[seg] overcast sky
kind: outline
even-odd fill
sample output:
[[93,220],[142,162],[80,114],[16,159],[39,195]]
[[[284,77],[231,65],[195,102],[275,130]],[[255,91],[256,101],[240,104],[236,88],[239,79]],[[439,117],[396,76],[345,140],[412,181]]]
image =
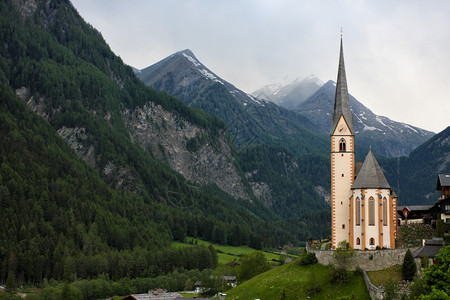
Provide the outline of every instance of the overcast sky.
[[122,58],[124,62],[139,69],[147,67],[180,50],[191,49],[199,60],[216,74],[249,94],[267,84],[285,81],[314,74],[323,81],[336,80],[338,63],[340,28],[343,28],[344,52],[349,92],[376,114],[436,132],[440,132],[450,124],[450,1],[401,0],[393,1],[324,0],[318,1],[278,0],[71,0],[74,6],[85,20],[99,30],[114,52]]

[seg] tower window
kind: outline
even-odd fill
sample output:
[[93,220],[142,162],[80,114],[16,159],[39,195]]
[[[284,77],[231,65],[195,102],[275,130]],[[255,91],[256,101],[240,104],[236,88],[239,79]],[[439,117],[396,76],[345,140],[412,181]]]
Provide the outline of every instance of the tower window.
[[345,224],[342,224],[342,229],[345,229]]
[[369,200],[369,226],[374,226],[375,224],[375,216],[374,202],[375,202],[373,197],[370,197]]
[[387,226],[387,213],[386,198],[383,198],[382,205],[383,222],[383,225],[386,226]]
[[345,139],[341,139],[339,145],[339,151],[341,152],[345,152],[346,150],[346,143]]
[[375,241],[374,238],[370,238],[370,245],[375,245]]
[[356,245],[360,245],[360,239],[359,236],[356,240]]

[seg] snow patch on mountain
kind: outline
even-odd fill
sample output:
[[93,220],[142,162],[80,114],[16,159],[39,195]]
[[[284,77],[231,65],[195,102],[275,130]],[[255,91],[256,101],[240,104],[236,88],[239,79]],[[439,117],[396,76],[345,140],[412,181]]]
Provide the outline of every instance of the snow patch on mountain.
[[210,80],[212,80],[219,83],[224,84],[221,80],[219,80],[216,76],[211,73],[200,63],[195,59],[189,55],[185,53],[182,53],[182,55],[188,59],[201,73],[204,77]]

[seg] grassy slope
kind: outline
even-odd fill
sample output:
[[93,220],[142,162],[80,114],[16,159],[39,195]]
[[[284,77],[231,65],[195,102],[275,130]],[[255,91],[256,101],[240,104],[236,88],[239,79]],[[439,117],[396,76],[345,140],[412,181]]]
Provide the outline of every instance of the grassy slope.
[[[212,244],[215,249],[218,250],[218,255],[219,263],[225,263],[233,261],[234,259],[238,260],[243,254],[247,254],[258,250],[256,250],[247,246],[226,246],[215,244],[205,241],[197,239],[197,243],[203,245],[207,246]],[[275,260],[279,259],[279,254],[272,253],[270,252],[266,252],[262,251],[268,261]],[[172,242],[172,247],[179,247],[192,246],[191,244],[176,242]]]
[[[259,275],[231,290],[227,291],[227,299],[237,299],[241,300],[250,299],[273,299],[271,300],[281,299],[284,289],[286,299],[305,299],[309,296],[313,299],[336,299],[337,297],[354,295],[356,299],[370,299],[362,275],[358,274],[352,274],[348,283],[343,287],[331,282],[331,271],[328,267],[318,264],[307,266],[295,266],[294,263],[289,263]],[[314,296],[308,294],[307,289],[315,285],[321,288],[320,293]]]
[[374,285],[379,287],[383,284],[387,283],[390,280],[392,280],[399,283],[402,282],[402,266],[400,265],[396,265],[389,268],[383,270],[375,271],[368,271],[367,273],[371,281]]

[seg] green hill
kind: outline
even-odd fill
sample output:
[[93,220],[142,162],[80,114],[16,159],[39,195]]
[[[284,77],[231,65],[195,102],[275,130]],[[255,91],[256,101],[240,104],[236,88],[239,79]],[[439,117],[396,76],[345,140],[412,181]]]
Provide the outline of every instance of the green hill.
[[[298,266],[293,262],[274,268],[247,281],[233,289],[226,292],[228,299],[250,300],[257,299],[269,299],[273,300],[280,299],[306,299],[307,295],[312,299],[336,299],[339,297],[355,295],[355,299],[363,300],[370,299],[362,274],[356,273],[352,273],[347,284],[342,286],[332,282],[331,271],[329,267],[317,264],[305,266]],[[313,288],[316,288],[316,293],[313,292]]]

